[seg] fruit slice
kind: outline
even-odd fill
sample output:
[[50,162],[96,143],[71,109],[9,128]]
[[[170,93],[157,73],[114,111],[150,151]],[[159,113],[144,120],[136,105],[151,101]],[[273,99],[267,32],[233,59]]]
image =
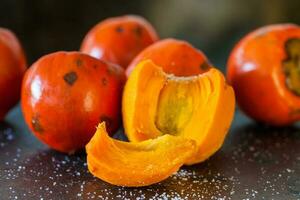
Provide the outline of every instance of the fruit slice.
[[164,136],[137,143],[130,143],[116,140],[109,137],[106,131],[105,123],[100,123],[95,134],[86,147],[88,168],[93,175],[105,181],[115,185],[124,186],[134,186],[134,187],[151,185],[165,179],[175,172],[195,153],[196,145],[194,141],[180,137],[169,135],[164,135]]
[[146,140],[167,134],[183,136],[195,140],[197,144],[198,153],[190,160],[185,164],[192,164],[200,162],[206,159],[216,152],[222,145],[231,123],[233,117],[235,102],[234,93],[232,89],[226,82],[222,73],[213,67],[206,72],[197,76],[179,77],[164,73],[161,68],[148,60],[140,63],[135,67],[126,84],[122,103],[124,128],[129,140],[134,142]]

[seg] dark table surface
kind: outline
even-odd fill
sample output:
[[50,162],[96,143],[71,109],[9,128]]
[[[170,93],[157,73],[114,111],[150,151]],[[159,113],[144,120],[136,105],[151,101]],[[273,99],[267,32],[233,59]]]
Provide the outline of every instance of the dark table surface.
[[28,130],[23,120],[19,105],[9,113],[4,123],[0,123],[0,199],[274,199],[287,200],[300,199],[300,130],[298,126],[276,129],[256,124],[237,111],[231,130],[221,150],[204,163],[188,167],[183,167],[180,171],[161,183],[152,186],[140,188],[131,188],[117,187],[106,183],[94,177],[88,172],[84,153],[70,156],[53,151],[38,141]]

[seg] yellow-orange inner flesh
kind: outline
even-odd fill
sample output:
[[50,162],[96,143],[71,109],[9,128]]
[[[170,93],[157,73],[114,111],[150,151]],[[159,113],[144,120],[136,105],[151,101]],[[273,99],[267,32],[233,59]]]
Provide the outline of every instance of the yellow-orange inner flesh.
[[104,122],[99,125],[97,131],[86,147],[88,168],[93,175],[111,184],[125,186],[146,186],[163,180],[179,169],[184,164],[193,164],[205,160],[221,147],[233,117],[234,107],[234,94],[232,88],[228,86],[222,74],[217,69],[211,69],[203,75],[187,77],[177,77],[163,73],[160,68],[150,61],[143,61],[133,71],[126,84],[123,99],[123,116],[125,132],[132,142],[122,142],[109,137],[106,131]]
[[129,78],[124,90],[123,101],[123,116],[125,131],[130,141],[135,141],[135,142],[157,137],[166,134],[181,136],[195,140],[198,146],[198,154],[186,164],[193,164],[205,160],[221,147],[232,120],[233,116],[235,103],[233,90],[226,82],[221,72],[213,68],[207,72],[198,76],[182,77],[178,77],[166,74],[157,66],[150,61],[144,61],[138,65]]
[[287,56],[283,63],[284,70],[286,77],[286,84],[289,90],[293,92],[295,94],[299,96],[300,96],[300,39],[296,38],[292,38],[292,39],[287,40],[285,44],[285,49]]
[[190,120],[194,110],[196,100],[193,95],[189,95],[195,88],[194,82],[189,79],[171,77],[167,79],[167,80],[160,92],[157,105],[156,112],[155,125],[162,133],[175,135],[182,131],[189,121]]
[[88,167],[90,172],[97,177],[105,181],[115,185],[126,186],[146,186],[163,180],[179,169],[195,152],[196,146],[194,141],[180,137],[167,135],[137,143],[132,143],[119,141],[109,137],[106,131],[104,122],[98,126],[97,131],[91,140],[86,146]]

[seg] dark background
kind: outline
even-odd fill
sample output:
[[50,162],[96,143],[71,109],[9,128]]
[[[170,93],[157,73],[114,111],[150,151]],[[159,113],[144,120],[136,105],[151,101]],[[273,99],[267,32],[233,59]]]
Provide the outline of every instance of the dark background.
[[224,69],[230,50],[240,37],[250,31],[260,26],[273,23],[283,23],[287,22],[296,23],[300,23],[300,1],[294,0],[253,0],[249,1],[233,0],[122,0],[113,0],[109,1],[99,0],[78,1],[74,0],[1,0],[0,7],[0,26],[9,28],[17,34],[24,47],[30,64],[43,55],[52,52],[60,50],[78,50],[81,42],[85,34],[98,22],[108,17],[129,14],[135,14],[142,15],[152,23],[161,37],[161,38],[172,37],[186,40],[205,52],[212,62],[218,67]]

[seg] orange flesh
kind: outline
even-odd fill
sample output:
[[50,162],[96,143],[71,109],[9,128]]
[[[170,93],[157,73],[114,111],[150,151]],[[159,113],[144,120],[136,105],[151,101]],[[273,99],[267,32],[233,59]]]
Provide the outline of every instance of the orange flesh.
[[109,183],[116,185],[134,187],[151,185],[165,179],[175,172],[184,164],[192,164],[200,162],[206,159],[218,150],[221,146],[227,133],[233,117],[235,100],[232,88],[226,84],[224,77],[217,69],[211,69],[202,75],[187,77],[178,77],[163,73],[161,68],[149,61],[143,61],[133,71],[127,82],[123,96],[123,120],[126,133],[131,143],[119,141],[109,137],[106,131],[104,122],[99,125],[96,133],[86,147],[88,168],[93,175]]
[[192,164],[200,162],[208,158],[219,149],[222,145],[231,123],[233,117],[235,101],[232,88],[228,86],[221,72],[213,68],[207,72],[198,76],[180,77],[165,74],[161,69],[150,61],[142,61],[132,73],[127,82],[123,96],[123,118],[125,131],[130,141],[135,142],[157,137],[166,134],[181,136],[195,140],[197,142],[198,152],[193,159],[189,160],[186,164]]
[[137,143],[130,143],[116,140],[108,136],[105,127],[105,123],[101,123],[98,127],[96,133],[86,147],[88,168],[93,175],[109,183],[116,185],[134,187],[145,186],[162,181],[178,170],[184,163],[188,159],[195,153],[196,146],[194,141],[179,137],[168,135]]
[[174,77],[170,77],[167,81],[163,87],[160,92],[158,103],[156,111],[156,115],[155,124],[158,129],[165,134],[170,134],[175,135],[181,131],[182,131],[189,121],[192,115],[195,101],[189,94],[195,84],[188,79],[182,79],[176,80],[178,79]]

